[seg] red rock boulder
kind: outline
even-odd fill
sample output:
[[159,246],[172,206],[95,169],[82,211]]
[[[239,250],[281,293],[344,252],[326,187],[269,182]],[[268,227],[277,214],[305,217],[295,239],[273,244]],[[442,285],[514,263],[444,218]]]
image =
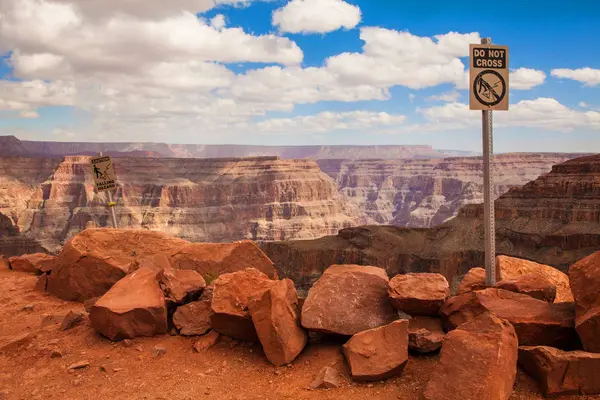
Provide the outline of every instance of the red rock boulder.
[[446,279],[443,275],[435,273],[410,273],[398,275],[391,279],[388,286],[388,291],[393,307],[410,315],[437,316],[439,309],[444,303],[450,295],[449,285]]
[[423,317],[414,317],[409,320],[409,325],[408,329],[409,335],[409,350],[419,353],[428,353],[433,352],[441,348],[445,335],[442,324],[442,320],[439,318]]
[[392,306],[387,292],[387,288],[389,280],[386,271],[380,268],[369,266],[347,265],[333,265],[327,269],[309,291],[306,299],[303,305],[301,319],[303,328],[313,331],[350,336],[360,332],[388,324],[397,319],[398,315]]
[[439,363],[434,370],[423,394],[423,400],[508,400],[512,395],[517,369],[518,343],[514,328],[507,322],[489,313],[484,313],[453,331],[448,333],[442,347]]
[[[569,278],[566,274],[551,266],[517,258],[505,256],[496,256],[497,283],[503,280],[511,280],[526,275],[538,275],[545,281],[556,287],[556,297],[554,302],[573,302],[573,297],[569,282]],[[457,294],[459,295],[467,292],[488,288],[485,284],[485,270],[482,268],[472,268],[465,276],[459,287]]]
[[166,268],[159,271],[157,275],[158,282],[164,293],[166,300],[176,304],[182,304],[192,300],[198,297],[206,286],[206,283],[203,277],[198,272],[191,270],[177,270],[170,268]]
[[43,273],[45,274],[40,275],[37,280],[34,286],[34,291],[36,291],[45,292],[47,287],[48,278],[48,274]]
[[378,381],[400,375],[408,360],[408,320],[398,320],[389,324],[355,334],[342,348],[345,357],[349,366],[351,377],[356,380],[363,381]]
[[249,306],[249,311],[260,342],[267,358],[273,365],[278,366],[290,363],[300,354],[307,342],[309,335],[301,328],[298,310],[298,299],[294,283],[289,279],[277,281],[267,290],[262,295],[258,295],[251,299]]
[[92,306],[89,316],[92,326],[96,331],[114,341],[141,336],[152,336],[167,332],[167,310],[164,296],[156,278],[156,272],[147,268],[141,268],[118,282]]
[[10,269],[10,265],[8,259],[7,259],[2,255],[0,255],[0,269]]
[[10,257],[8,261],[9,261],[11,269],[17,271],[33,273],[37,274],[42,273],[47,273],[53,270],[56,257],[48,254],[39,253]]
[[201,274],[209,283],[220,275],[244,270],[248,268],[253,268],[273,279],[278,277],[273,263],[257,245],[251,241],[239,241],[234,243],[189,243],[182,247],[174,254],[172,254],[169,260],[173,268],[194,270]]
[[84,301],[91,298],[101,296],[105,293],[117,282],[137,267],[136,260],[155,254],[174,254],[189,242],[171,237],[159,232],[145,230],[89,229],[82,232],[67,242],[58,257],[55,267],[50,276],[47,290],[62,299],[72,301]]
[[525,294],[537,299],[551,303],[553,303],[556,297],[556,286],[553,284],[542,275],[536,274],[529,274],[511,278],[505,279],[497,283],[494,287],[518,293]]
[[519,350],[519,366],[538,381],[543,392],[547,396],[563,394],[567,395],[587,395],[600,394],[600,354],[581,351],[566,352],[552,347],[539,346],[527,347],[521,346]]
[[212,308],[211,322],[213,329],[223,335],[246,341],[257,342],[258,337],[249,312],[248,306],[251,299],[262,295],[265,291],[269,290],[276,281],[270,279],[267,275],[253,268],[249,268],[245,270],[221,275],[213,283],[211,310]]
[[600,353],[600,252],[596,252],[572,265],[569,270],[569,275],[571,287],[576,303],[576,329],[586,351]]
[[186,336],[203,335],[212,329],[211,317],[213,314],[210,301],[199,300],[178,307],[173,315],[173,323],[181,333],[179,334]]
[[472,320],[480,314],[490,312],[501,318],[505,319],[513,325],[518,336],[520,345],[547,345],[564,348],[572,348],[579,345],[574,328],[575,307],[573,303],[549,303],[535,299],[529,296],[500,289],[490,288],[483,290],[472,292],[450,298],[440,310],[440,314],[444,320],[445,329],[450,330]]

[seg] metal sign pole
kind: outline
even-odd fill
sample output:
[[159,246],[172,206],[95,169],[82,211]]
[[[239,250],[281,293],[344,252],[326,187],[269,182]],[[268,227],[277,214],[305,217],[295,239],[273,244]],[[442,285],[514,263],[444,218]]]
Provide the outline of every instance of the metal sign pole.
[[[113,228],[117,229],[118,228],[115,207],[115,203],[114,203],[111,190],[108,190],[107,193],[108,198],[108,202],[107,206],[110,208],[112,217]],[[100,152],[99,155],[103,157],[103,152]]]
[[[494,196],[494,187],[492,166],[493,150],[493,111],[489,110],[482,110],[482,117],[483,154],[484,190],[484,222],[486,283],[487,286],[492,286],[496,284],[495,252],[495,219]],[[480,43],[487,46],[492,44],[491,38],[483,38]]]

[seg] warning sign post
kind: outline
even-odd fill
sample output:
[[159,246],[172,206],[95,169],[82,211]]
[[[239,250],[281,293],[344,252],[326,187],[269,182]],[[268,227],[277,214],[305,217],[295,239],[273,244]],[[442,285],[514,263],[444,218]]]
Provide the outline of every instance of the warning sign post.
[[480,44],[470,44],[470,110],[482,110],[482,124],[484,191],[484,239],[485,255],[486,285],[491,286],[495,285],[497,279],[495,261],[496,252],[495,239],[495,228],[494,185],[492,171],[493,147],[493,110],[509,110],[509,60],[508,47],[491,45],[491,38],[483,38]]
[[96,188],[98,192],[107,191],[108,201],[108,206],[111,210],[112,221],[114,228],[117,228],[117,222],[115,209],[111,190],[117,189],[116,178],[112,161],[109,156],[103,156],[101,152],[98,157],[93,157],[91,160],[92,171]]

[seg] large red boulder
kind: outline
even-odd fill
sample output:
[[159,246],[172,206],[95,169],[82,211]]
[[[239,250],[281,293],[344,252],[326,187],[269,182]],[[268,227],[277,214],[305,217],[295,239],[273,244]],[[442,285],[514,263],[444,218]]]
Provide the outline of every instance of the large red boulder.
[[575,351],[567,352],[551,347],[540,346],[526,347],[521,346],[519,350],[519,364],[526,372],[537,380],[546,396],[562,394],[585,395],[600,394],[600,354],[581,351]]
[[[554,302],[573,302],[573,297],[569,282],[569,278],[566,274],[551,266],[517,258],[505,256],[496,256],[496,262],[497,282],[504,280],[511,280],[526,275],[538,275],[543,279],[556,287],[556,297]],[[485,281],[485,270],[482,268],[472,268],[465,276],[458,289],[457,295],[463,294],[470,291],[484,289],[486,288]]]
[[189,243],[179,248],[177,252],[171,255],[169,260],[174,269],[188,269],[197,271],[209,282],[221,275],[227,273],[242,271],[248,268],[253,268],[273,279],[278,277],[273,263],[259,247],[253,241],[238,241],[234,243]]
[[147,268],[141,268],[117,283],[92,306],[90,313],[91,326],[98,332],[112,340],[119,340],[141,336],[152,336],[167,332],[167,310],[164,296],[156,278],[156,272]]
[[249,268],[242,271],[220,275],[213,283],[211,308],[213,313],[211,317],[211,323],[214,330],[223,335],[246,341],[258,341],[258,337],[249,312],[249,303],[252,298],[260,296],[266,291],[270,289],[276,281],[270,279],[267,275],[253,268]]
[[439,363],[434,370],[423,394],[423,400],[508,400],[512,395],[517,369],[518,343],[514,328],[507,322],[489,313],[484,313],[453,331],[448,333],[442,347]]
[[408,330],[409,334],[409,350],[419,353],[428,353],[433,352],[441,348],[445,335],[443,328],[442,321],[440,318],[425,317],[414,317],[409,320],[409,326]]
[[167,300],[173,303],[180,304],[187,302],[198,297],[206,286],[206,283],[203,277],[198,272],[191,270],[177,270],[170,268],[164,268],[157,273],[157,278]]
[[8,261],[9,261],[11,269],[17,271],[33,273],[37,274],[50,272],[53,269],[56,257],[48,254],[40,253],[36,253],[34,254],[29,254],[20,256],[10,257]]
[[556,286],[550,282],[547,278],[539,274],[528,274],[512,278],[505,279],[497,283],[494,287],[518,293],[525,294],[542,301],[553,303],[556,297]]
[[565,348],[573,348],[578,342],[574,328],[575,308],[573,303],[549,303],[535,299],[529,296],[500,289],[490,288],[483,290],[472,292],[450,298],[440,310],[440,314],[444,320],[445,328],[450,330],[472,320],[479,315],[488,311],[501,318],[505,319],[513,325],[518,336],[520,345],[547,345]]
[[155,254],[171,254],[175,253],[189,242],[158,232],[145,230],[105,229],[87,229],[71,239],[66,243],[58,257],[55,268],[49,278],[47,291],[65,300],[76,301],[84,301],[91,298],[101,296],[105,293],[117,282],[137,267],[137,260]]
[[398,315],[392,306],[387,292],[387,288],[389,280],[386,271],[380,268],[369,266],[347,265],[333,265],[327,269],[309,291],[302,308],[302,326],[307,329],[320,332],[350,336],[360,332],[388,324],[397,319]]
[[263,293],[252,298],[249,304],[249,311],[259,339],[268,360],[277,367],[291,362],[300,354],[307,342],[308,334],[301,328],[298,310],[298,299],[294,283],[289,279],[274,282],[270,288]]
[[440,307],[441,307],[450,295],[449,285],[446,279],[443,275],[435,273],[409,273],[396,276],[389,281],[388,291],[392,304],[397,310],[402,311],[410,315],[415,315],[436,316]]
[[600,353],[600,252],[596,252],[572,265],[569,270],[569,276],[571,287],[576,303],[576,328],[585,350],[592,352]]
[[54,269],[49,279],[48,291],[65,300],[83,301],[103,295],[113,285],[127,274],[141,267],[146,267],[157,270],[168,267],[176,269],[194,270],[202,275],[205,280],[211,281],[221,274],[242,270],[248,267],[256,268],[271,277],[275,277],[276,273],[273,264],[263,252],[252,242],[239,242],[227,244],[193,243],[166,235],[160,232],[145,230],[111,229],[87,229],[67,242],[59,255]]
[[353,379],[361,381],[377,381],[400,375],[408,360],[408,320],[397,320],[387,325],[361,332],[354,335],[342,348],[350,369],[350,373]]
[[213,314],[210,301],[202,300],[198,300],[178,307],[173,315],[173,323],[183,336],[203,335],[212,329],[211,317]]

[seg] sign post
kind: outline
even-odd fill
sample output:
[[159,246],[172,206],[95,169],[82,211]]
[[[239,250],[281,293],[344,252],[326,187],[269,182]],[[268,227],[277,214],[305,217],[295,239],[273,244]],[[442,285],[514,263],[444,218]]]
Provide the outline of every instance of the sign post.
[[509,110],[508,96],[509,88],[508,52],[507,46],[493,46],[490,38],[483,38],[480,45],[470,44],[470,110],[482,110],[482,126],[484,189],[484,220],[486,285],[493,286],[496,282],[496,276],[495,257],[496,253],[495,238],[495,226],[494,187],[492,166],[493,154],[493,110]]
[[114,202],[112,196],[112,190],[117,188],[116,181],[116,177],[111,158],[108,156],[102,156],[102,151],[99,156],[91,159],[91,163],[93,171],[95,185],[98,192],[107,191],[108,201],[107,205],[111,210],[112,222],[114,228],[118,228]]

